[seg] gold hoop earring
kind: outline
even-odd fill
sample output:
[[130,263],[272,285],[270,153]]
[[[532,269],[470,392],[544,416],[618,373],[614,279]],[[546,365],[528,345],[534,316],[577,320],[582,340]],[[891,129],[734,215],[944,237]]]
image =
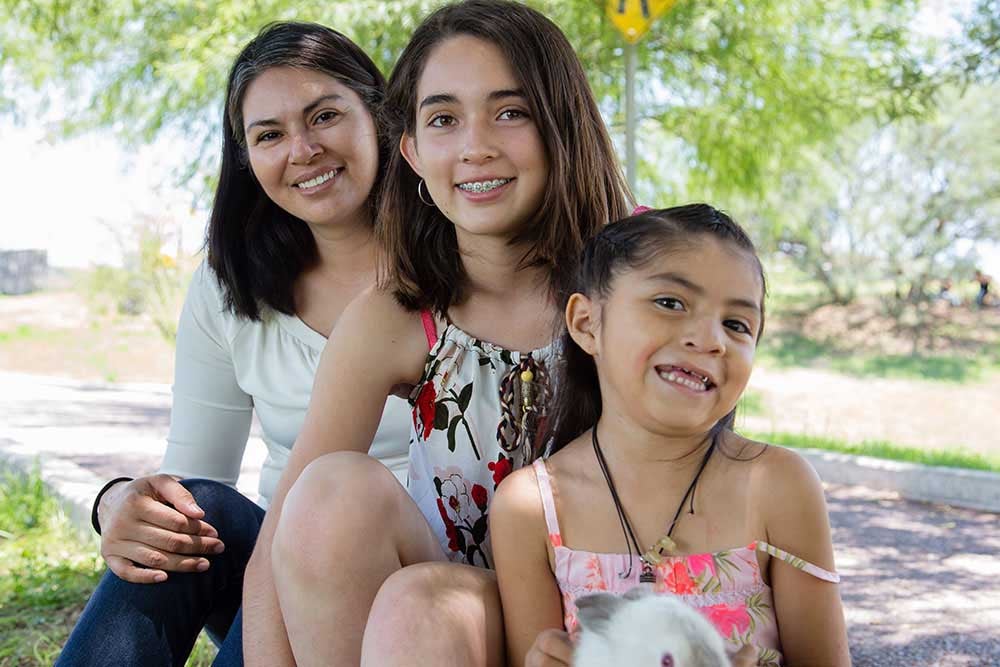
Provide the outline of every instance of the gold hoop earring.
[[[433,200],[429,202],[424,197],[422,193],[422,189],[426,189],[425,186],[424,179],[421,178],[418,183],[417,191],[418,193],[418,198],[427,206],[431,207],[435,207]],[[429,191],[428,196],[429,198]]]

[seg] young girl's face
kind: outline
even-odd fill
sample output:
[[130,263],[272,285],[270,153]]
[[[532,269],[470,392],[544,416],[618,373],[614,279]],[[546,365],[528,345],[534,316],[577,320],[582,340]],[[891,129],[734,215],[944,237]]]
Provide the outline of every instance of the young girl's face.
[[437,207],[456,225],[460,240],[464,234],[509,237],[517,233],[539,208],[545,191],[549,167],[545,149],[524,93],[507,60],[493,43],[465,35],[443,41],[430,53],[418,85],[415,135],[402,137],[401,151],[416,173],[425,180],[427,190]]
[[592,346],[600,380],[605,414],[619,412],[635,420],[653,432],[675,436],[703,434],[734,407],[749,381],[761,317],[762,281],[752,257],[730,243],[706,236],[693,239],[693,245],[659,256],[644,266],[623,272],[613,281],[611,293],[598,309],[599,324]]

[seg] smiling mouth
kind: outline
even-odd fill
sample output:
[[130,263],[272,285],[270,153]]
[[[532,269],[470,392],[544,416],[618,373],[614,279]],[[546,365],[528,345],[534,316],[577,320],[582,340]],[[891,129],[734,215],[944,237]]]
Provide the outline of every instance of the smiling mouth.
[[694,391],[705,392],[715,388],[716,384],[709,377],[679,366],[666,366],[657,368],[657,372],[661,378],[668,382],[680,385]]
[[457,187],[464,191],[472,193],[479,194],[491,191],[510,182],[515,179],[509,179],[499,178],[485,181],[472,181],[458,184]]
[[294,184],[294,187],[301,189],[308,189],[316,187],[331,180],[337,176],[341,170],[339,167],[314,178]]

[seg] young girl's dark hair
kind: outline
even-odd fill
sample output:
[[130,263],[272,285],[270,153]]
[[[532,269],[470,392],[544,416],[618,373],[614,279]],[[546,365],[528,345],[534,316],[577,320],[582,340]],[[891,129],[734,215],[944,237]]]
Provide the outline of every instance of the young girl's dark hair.
[[[607,225],[586,245],[572,290],[598,300],[606,299],[612,291],[615,278],[623,272],[640,268],[665,253],[678,252],[696,245],[708,237],[729,243],[743,251],[751,258],[759,272],[763,289],[761,297],[761,320],[757,335],[758,343],[764,327],[764,297],[766,293],[765,276],[753,242],[740,226],[724,213],[707,204],[692,204],[657,210],[649,210]],[[557,389],[553,408],[550,453],[554,453],[597,424],[602,412],[602,397],[594,359],[580,347],[564,328],[561,340],[562,355],[555,372]],[[735,408],[712,427],[707,437],[718,442],[719,433],[734,426]]]
[[[295,312],[294,285],[299,276],[319,260],[314,238],[306,223],[279,207],[266,194],[250,170],[243,124],[242,103],[249,85],[266,70],[276,67],[287,67],[321,72],[336,79],[358,95],[370,114],[375,117],[385,92],[385,79],[371,59],[347,37],[332,29],[313,23],[280,22],[267,25],[241,51],[229,74],[223,123],[223,148],[221,169],[206,239],[209,263],[222,287],[225,306],[236,315],[252,320],[260,320],[262,305],[291,316]],[[385,142],[379,141],[379,166],[369,202],[374,221],[377,197],[385,171]]]
[[391,74],[381,120],[392,148],[377,230],[384,250],[379,283],[392,289],[400,303],[409,310],[432,309],[442,313],[462,299],[465,279],[453,224],[435,207],[424,205],[417,195],[418,178],[397,150],[403,134],[414,136],[416,123],[417,89],[426,62],[434,48],[449,38],[465,35],[491,42],[505,55],[522,89],[546,150],[550,168],[544,197],[537,213],[514,243],[525,242],[532,248],[524,259],[524,266],[546,266],[554,295],[561,299],[571,280],[582,246],[606,221],[626,215],[631,196],[617,162],[614,150],[579,60],[560,29],[540,13],[520,3],[503,0],[469,0],[437,9],[417,28]]

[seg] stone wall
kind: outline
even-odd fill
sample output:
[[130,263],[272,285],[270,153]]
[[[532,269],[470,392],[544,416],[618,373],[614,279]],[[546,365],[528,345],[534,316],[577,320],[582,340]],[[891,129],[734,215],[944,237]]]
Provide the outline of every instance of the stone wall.
[[37,290],[41,288],[48,272],[47,252],[43,250],[0,250],[0,294],[13,295],[26,294]]

